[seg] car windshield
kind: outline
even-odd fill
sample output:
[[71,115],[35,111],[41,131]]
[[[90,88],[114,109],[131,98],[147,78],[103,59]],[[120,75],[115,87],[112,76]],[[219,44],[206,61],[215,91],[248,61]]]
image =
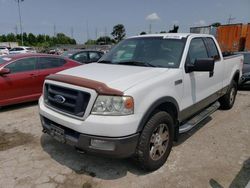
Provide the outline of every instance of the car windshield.
[[136,38],[127,39],[122,41],[113,48],[110,52],[106,54],[98,61],[99,63],[116,64],[128,65],[139,66],[158,67],[171,68],[178,68],[180,64],[181,59],[183,50],[185,45],[186,38],[156,37],[140,37]]

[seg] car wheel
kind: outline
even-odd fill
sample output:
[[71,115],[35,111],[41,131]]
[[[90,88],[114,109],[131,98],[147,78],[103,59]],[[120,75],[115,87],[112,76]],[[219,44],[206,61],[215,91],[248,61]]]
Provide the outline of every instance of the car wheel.
[[136,153],[136,158],[142,168],[150,171],[155,170],[159,168],[164,164],[168,157],[171,150],[173,144],[174,128],[173,118],[166,112],[162,111],[158,111],[160,112],[157,112],[153,115],[151,117],[146,124],[141,134]]
[[235,81],[232,81],[226,94],[219,99],[220,104],[222,109],[231,109],[233,107],[237,93],[237,85]]

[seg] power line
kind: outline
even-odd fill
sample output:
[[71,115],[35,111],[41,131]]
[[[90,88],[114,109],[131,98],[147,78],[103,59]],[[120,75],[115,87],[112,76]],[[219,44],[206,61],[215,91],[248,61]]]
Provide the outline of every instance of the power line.
[[228,20],[228,24],[229,24],[234,20],[237,18],[233,17],[232,16],[230,13]]
[[86,23],[87,28],[86,26],[87,34],[87,42],[89,39],[89,34],[88,21]]
[[74,36],[74,29],[75,28],[71,27],[71,37],[73,40]]
[[56,24],[53,25],[54,37],[56,37]]
[[18,7],[19,19],[20,28],[21,36],[21,42],[23,46],[23,34],[22,21],[21,13],[20,6],[20,2],[23,2],[25,0],[14,0],[18,3]]

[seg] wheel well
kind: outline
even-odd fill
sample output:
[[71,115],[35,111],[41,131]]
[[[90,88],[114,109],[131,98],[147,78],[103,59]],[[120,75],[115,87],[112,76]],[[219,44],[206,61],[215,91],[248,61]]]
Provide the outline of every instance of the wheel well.
[[239,82],[239,76],[240,76],[239,72],[236,72],[233,78],[233,79],[236,83],[237,85]]
[[173,119],[175,127],[174,125],[174,141],[178,141],[179,128],[178,115],[178,111],[177,107],[172,103],[170,102],[166,102],[164,103],[163,103],[158,106],[157,106],[155,110],[158,111],[158,110],[161,111],[165,111],[170,114]]
[[153,104],[152,104],[144,115],[139,124],[137,131],[140,132],[142,131],[146,123],[153,114],[159,111],[164,111],[170,114],[174,121],[175,127],[175,140],[176,142],[178,138],[179,124],[178,120],[179,110],[177,102],[173,99],[171,98],[167,98],[167,101],[166,98],[161,98]]
[[178,114],[176,106],[172,103],[170,102],[167,102],[163,103],[156,107],[156,110],[163,111],[165,111],[169,113],[173,119],[175,123],[176,123],[176,122],[178,118]]

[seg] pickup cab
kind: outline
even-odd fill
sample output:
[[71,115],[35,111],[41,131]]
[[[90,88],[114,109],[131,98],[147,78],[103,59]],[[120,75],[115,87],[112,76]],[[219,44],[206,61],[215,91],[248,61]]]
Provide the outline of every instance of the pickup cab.
[[188,131],[213,112],[219,108],[228,109],[232,108],[237,92],[237,88],[242,72],[243,55],[237,55],[224,57],[214,37],[210,35],[189,34],[160,34],[136,36],[123,40],[97,62],[69,69],[47,77],[44,84],[43,94],[39,101],[39,109],[43,131],[62,143],[71,145],[80,151],[113,157],[134,157],[142,168],[149,170],[156,170],[164,164],[170,153],[174,141],[178,141],[178,135]]

